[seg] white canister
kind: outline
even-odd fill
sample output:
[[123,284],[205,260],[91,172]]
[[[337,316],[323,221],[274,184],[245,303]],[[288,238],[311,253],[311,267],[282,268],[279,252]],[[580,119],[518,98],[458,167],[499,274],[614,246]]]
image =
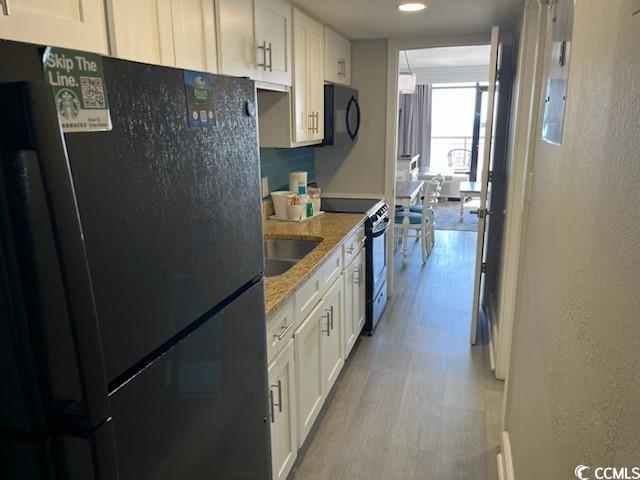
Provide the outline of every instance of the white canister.
[[306,171],[293,171],[289,173],[289,187],[291,191],[299,195],[307,194],[307,181],[308,175]]
[[274,208],[274,212],[276,217],[282,219],[287,219],[288,217],[287,207],[289,202],[289,195],[292,193],[288,191],[276,191],[271,193],[271,196]]
[[305,217],[305,205],[296,204],[298,205],[287,205],[287,215],[288,219],[293,220],[303,220]]

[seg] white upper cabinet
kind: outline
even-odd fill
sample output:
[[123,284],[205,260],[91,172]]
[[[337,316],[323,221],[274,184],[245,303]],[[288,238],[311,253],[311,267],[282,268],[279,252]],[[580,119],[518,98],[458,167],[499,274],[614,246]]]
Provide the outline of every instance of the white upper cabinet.
[[294,118],[294,142],[314,142],[321,141],[324,136],[324,35],[323,26],[300,11],[295,10],[293,19],[294,25],[294,92],[292,110]]
[[292,10],[289,4],[280,0],[257,0],[255,6],[255,28],[256,48],[258,72],[257,79],[263,81],[288,86],[292,84],[292,45],[291,32]]
[[287,2],[280,0],[217,0],[219,41],[220,69],[221,73],[236,76],[245,76],[260,82],[282,86],[291,86],[291,7]]
[[351,85],[351,42],[326,26],[324,30],[325,40],[325,81],[338,84]]
[[171,7],[173,22],[173,32],[175,52],[175,62],[177,67],[202,71],[217,72],[216,42],[214,5],[212,0],[172,0]]
[[89,51],[104,54],[108,54],[108,47],[105,16],[103,0],[0,0],[0,38],[25,42]]
[[254,0],[216,0],[216,5],[218,21],[218,36],[220,73],[233,76],[241,76],[256,79],[257,75],[255,30],[254,25]]
[[107,8],[112,54],[116,57],[148,63],[179,67],[194,70],[216,72],[217,68],[215,31],[215,16],[212,0],[137,0],[133,2],[129,0],[107,0]]
[[108,0],[107,7],[112,55],[124,59],[169,66],[175,66],[175,59],[171,5],[171,0],[137,0],[133,2],[129,0]]

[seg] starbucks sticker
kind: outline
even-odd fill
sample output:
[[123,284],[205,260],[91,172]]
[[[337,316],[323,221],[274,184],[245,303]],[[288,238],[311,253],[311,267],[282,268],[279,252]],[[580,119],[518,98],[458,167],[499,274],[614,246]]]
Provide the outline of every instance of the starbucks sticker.
[[52,47],[48,47],[43,56],[43,68],[46,81],[53,87],[55,103],[57,108],[60,123],[64,132],[108,131],[112,129],[103,70],[102,57],[96,54]]
[[215,106],[213,89],[214,75],[207,73],[185,70],[184,75],[185,91],[187,106],[187,121],[190,127],[202,127],[215,125],[216,121]]

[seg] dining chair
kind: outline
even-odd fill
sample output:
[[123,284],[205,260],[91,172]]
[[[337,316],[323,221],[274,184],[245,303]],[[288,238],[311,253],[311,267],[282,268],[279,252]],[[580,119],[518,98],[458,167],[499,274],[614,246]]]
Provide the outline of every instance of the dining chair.
[[404,213],[402,207],[396,208],[395,219],[396,239],[400,239],[401,244],[407,243],[409,238],[414,238],[420,242],[422,260],[424,264],[430,255],[433,244],[433,230],[431,223],[433,218],[432,211],[429,210],[428,197],[423,193],[421,196],[422,202],[419,206],[423,207],[422,212],[409,212],[409,226],[406,232],[404,230],[403,219],[404,221]]

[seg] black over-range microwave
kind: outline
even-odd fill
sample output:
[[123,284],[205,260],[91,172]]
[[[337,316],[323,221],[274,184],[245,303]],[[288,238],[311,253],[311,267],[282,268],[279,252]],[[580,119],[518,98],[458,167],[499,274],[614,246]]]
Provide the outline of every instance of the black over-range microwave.
[[361,116],[360,107],[358,101],[358,91],[348,87],[337,85],[329,84],[324,86],[324,128],[325,136],[322,145],[340,145],[352,143],[356,139],[361,121]]

